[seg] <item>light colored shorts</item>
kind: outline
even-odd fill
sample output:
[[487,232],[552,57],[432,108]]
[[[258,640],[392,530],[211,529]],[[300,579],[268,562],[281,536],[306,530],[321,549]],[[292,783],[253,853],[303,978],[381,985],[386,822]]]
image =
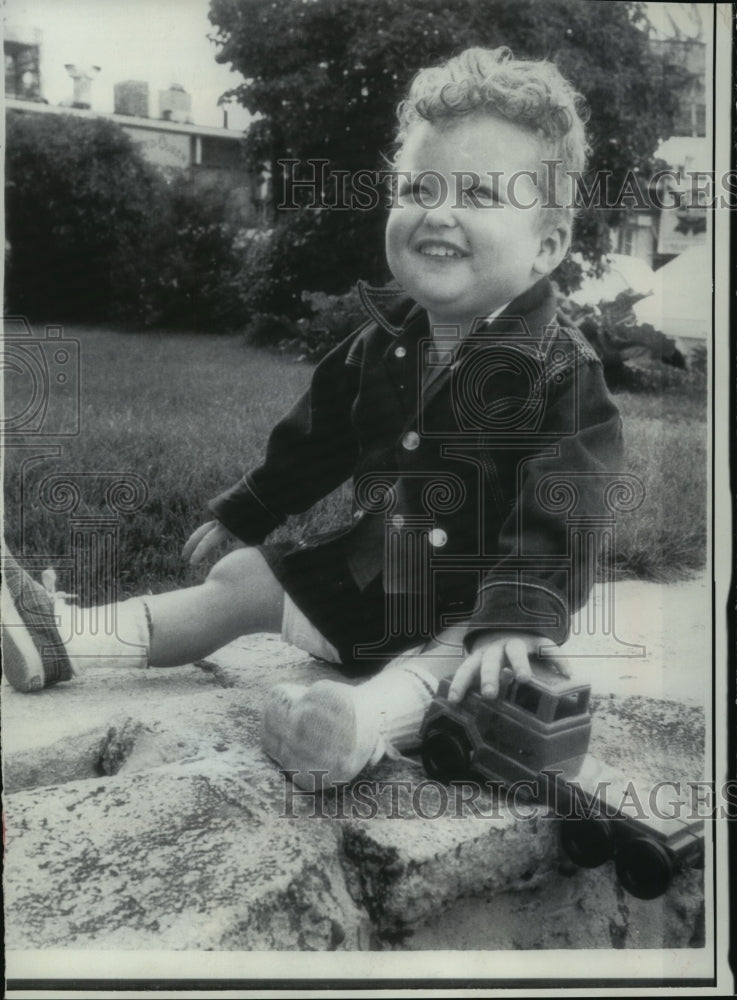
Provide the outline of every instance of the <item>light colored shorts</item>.
[[285,591],[281,636],[284,641],[304,650],[315,658],[338,664],[342,662],[338,651],[309,620]]
[[[342,664],[339,652],[309,620],[285,591],[281,635],[282,640],[303,650],[318,659],[337,664]],[[451,674],[467,655],[462,646],[462,639],[465,629],[461,626],[447,628],[439,637],[447,643],[454,643],[458,649],[454,651],[448,651],[445,657],[452,668]],[[401,666],[403,662],[431,650],[436,644],[436,640],[429,640],[423,643],[411,647],[394,657],[389,664]]]

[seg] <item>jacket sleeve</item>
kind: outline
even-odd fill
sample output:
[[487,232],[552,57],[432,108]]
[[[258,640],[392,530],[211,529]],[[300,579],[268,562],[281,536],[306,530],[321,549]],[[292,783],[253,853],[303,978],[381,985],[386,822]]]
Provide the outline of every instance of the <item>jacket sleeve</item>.
[[552,390],[542,429],[545,444],[526,454],[518,452],[505,475],[517,484],[498,536],[497,557],[481,581],[475,613],[467,621],[466,646],[469,650],[480,633],[492,630],[517,630],[545,636],[558,645],[568,637],[571,614],[584,604],[594,583],[596,557],[585,559],[571,529],[588,527],[577,538],[600,538],[602,527],[611,523],[611,512],[607,506],[608,491],[615,479],[611,472],[620,465],[622,448],[621,419],[605,385],[600,363],[587,356],[558,385],[551,381]]
[[351,476],[358,448],[351,418],[351,407],[357,391],[361,372],[360,348],[362,327],[325,356],[315,370],[310,387],[271,432],[263,463],[209,503],[209,509],[222,524],[247,544],[258,544],[291,514],[304,511]]

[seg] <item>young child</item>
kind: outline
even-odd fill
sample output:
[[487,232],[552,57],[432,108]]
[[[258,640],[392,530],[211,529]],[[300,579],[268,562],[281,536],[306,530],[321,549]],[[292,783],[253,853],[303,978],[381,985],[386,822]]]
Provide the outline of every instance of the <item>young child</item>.
[[[329,783],[345,783],[390,748],[410,749],[440,677],[453,677],[450,698],[460,699],[473,684],[494,699],[503,668],[528,678],[530,654],[566,639],[571,613],[586,600],[592,582],[571,563],[565,511],[545,494],[552,481],[575,476],[578,514],[597,514],[596,490],[581,486],[617,461],[620,449],[620,418],[605,389],[600,364],[580,333],[559,323],[549,276],[569,250],[573,210],[564,179],[585,166],[586,142],[576,94],[551,63],[515,60],[508,49],[474,49],[417,75],[399,113],[396,189],[386,228],[386,257],[400,291],[361,289],[368,321],[319,363],[308,391],[271,433],[264,462],[210,504],[214,518],[201,526],[186,543],[183,556],[196,563],[230,540],[245,542],[217,562],[201,586],[119,603],[115,636],[100,637],[71,626],[72,608],[31,580],[6,553],[4,579],[5,673],[12,686],[27,691],[69,679],[93,657],[105,662],[164,667],[195,661],[245,633],[272,630],[350,675],[376,674],[359,685],[322,680],[309,687],[278,685],[266,702],[262,728],[263,748],[283,767],[297,772],[296,782],[312,788],[311,771],[326,771]],[[288,514],[305,510],[351,476],[354,482],[354,517],[344,529],[296,545],[264,543]]]

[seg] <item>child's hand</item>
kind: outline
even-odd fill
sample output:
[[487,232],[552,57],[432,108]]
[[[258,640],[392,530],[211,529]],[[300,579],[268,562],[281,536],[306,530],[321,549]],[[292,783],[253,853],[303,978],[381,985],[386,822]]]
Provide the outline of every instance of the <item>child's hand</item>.
[[501,671],[504,666],[510,666],[516,679],[520,681],[529,680],[532,675],[529,659],[529,654],[537,652],[541,645],[549,645],[549,641],[538,635],[516,632],[494,633],[480,634],[471,652],[458,669],[453,678],[449,691],[448,698],[452,703],[461,701],[471,686],[478,680],[481,693],[486,698],[492,699],[498,696]]
[[182,551],[182,557],[193,565],[198,563],[206,556],[226,541],[233,541],[237,540],[228,529],[223,526],[219,521],[213,520],[202,525],[194,531],[185,544]]

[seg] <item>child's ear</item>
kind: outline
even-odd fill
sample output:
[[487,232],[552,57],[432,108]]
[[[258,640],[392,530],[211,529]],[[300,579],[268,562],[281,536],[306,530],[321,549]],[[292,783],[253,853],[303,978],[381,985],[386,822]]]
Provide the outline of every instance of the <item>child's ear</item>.
[[561,262],[569,249],[571,239],[571,225],[566,219],[558,219],[542,233],[539,252],[533,265],[533,270],[541,276],[549,275]]

